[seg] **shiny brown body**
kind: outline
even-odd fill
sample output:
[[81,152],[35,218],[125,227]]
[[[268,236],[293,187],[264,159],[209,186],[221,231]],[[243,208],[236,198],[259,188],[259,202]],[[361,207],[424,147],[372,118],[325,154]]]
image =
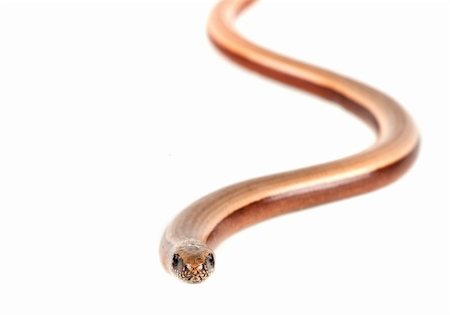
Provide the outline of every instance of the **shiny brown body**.
[[229,186],[212,193],[193,203],[178,215],[167,228],[161,243],[161,259],[167,270],[172,271],[171,264],[175,251],[183,251],[184,246],[188,243],[200,244],[208,252],[227,236],[254,223],[291,211],[298,210],[368,192],[392,182],[405,172],[414,160],[418,150],[419,140],[417,129],[407,113],[392,99],[381,92],[344,76],[270,52],[249,42],[236,33],[232,25],[235,16],[253,1],[245,0],[226,0],[217,5],[211,16],[208,28],[209,35],[213,43],[226,55],[243,66],[276,80],[303,90],[339,104],[368,123],[377,132],[377,142],[361,153],[346,158],[315,166],[249,180]]

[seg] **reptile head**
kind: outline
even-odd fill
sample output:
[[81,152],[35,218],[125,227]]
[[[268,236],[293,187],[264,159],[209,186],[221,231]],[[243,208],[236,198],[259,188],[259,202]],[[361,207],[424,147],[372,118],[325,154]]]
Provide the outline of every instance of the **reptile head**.
[[194,244],[186,244],[179,247],[175,250],[172,259],[171,267],[174,274],[183,281],[190,283],[199,283],[206,279],[214,270],[215,262],[214,255],[211,249],[204,245],[192,243]]

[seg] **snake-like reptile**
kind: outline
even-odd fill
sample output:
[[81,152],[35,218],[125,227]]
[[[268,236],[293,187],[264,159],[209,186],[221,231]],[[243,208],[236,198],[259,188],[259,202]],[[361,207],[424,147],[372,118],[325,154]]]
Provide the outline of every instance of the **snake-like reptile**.
[[337,103],[364,120],[374,129],[377,135],[377,140],[372,146],[357,154],[327,163],[244,181],[213,192],[188,206],[168,226],[161,241],[160,252],[162,262],[165,268],[186,282],[195,283],[203,281],[214,271],[215,261],[213,250],[224,238],[248,226],[269,218],[293,211],[341,199],[371,191],[392,182],[404,173],[415,159],[419,145],[419,135],[414,123],[408,114],[392,98],[373,88],[339,74],[276,54],[252,43],[240,36],[232,25],[236,16],[253,1],[249,0],[226,0],[219,3],[211,14],[208,26],[209,37],[219,50],[236,62],[263,75]]

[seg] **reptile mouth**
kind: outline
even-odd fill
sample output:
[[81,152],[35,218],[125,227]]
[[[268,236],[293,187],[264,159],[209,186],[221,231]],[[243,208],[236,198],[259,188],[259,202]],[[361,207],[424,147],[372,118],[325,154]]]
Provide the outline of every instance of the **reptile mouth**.
[[202,270],[195,269],[195,271],[191,270],[187,268],[181,272],[177,272],[176,274],[180,279],[189,283],[199,283],[203,281],[207,278],[208,278],[210,274],[203,266]]

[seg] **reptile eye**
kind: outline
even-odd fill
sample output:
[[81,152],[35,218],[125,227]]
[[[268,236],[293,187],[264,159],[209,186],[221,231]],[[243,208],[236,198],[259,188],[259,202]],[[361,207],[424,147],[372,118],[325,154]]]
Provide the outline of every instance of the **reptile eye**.
[[207,258],[207,266],[209,270],[213,270],[215,265],[215,262],[213,254],[209,254]]
[[175,270],[177,270],[178,265],[180,262],[180,258],[178,254],[174,254],[173,256],[172,263],[172,268]]

